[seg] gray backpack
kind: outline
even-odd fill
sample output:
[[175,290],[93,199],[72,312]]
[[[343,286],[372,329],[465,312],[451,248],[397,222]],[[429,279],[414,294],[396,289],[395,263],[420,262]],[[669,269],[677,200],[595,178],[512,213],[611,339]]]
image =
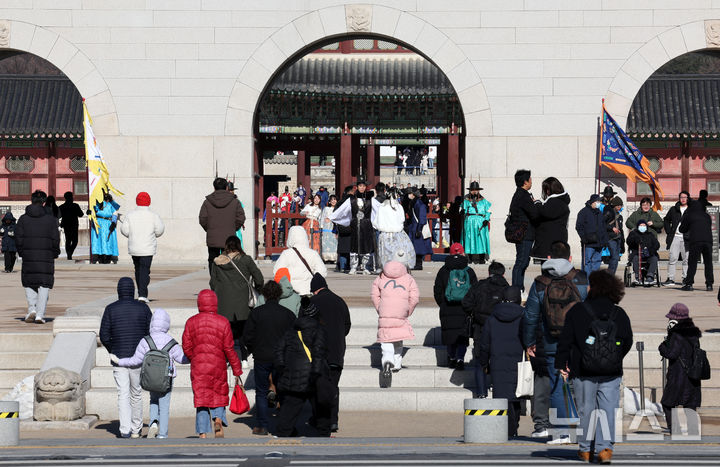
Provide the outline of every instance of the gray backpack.
[[149,391],[163,393],[167,392],[172,386],[172,362],[168,351],[178,343],[172,338],[162,349],[158,350],[151,336],[145,336],[144,338],[150,349],[144,356],[141,368],[140,384],[143,389]]

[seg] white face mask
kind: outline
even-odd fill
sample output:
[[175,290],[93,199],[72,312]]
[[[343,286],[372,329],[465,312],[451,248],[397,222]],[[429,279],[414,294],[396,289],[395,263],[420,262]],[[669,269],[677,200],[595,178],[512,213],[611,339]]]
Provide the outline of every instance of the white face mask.
[[647,231],[647,227],[644,225],[642,225],[638,227],[638,231],[642,233],[645,233]]

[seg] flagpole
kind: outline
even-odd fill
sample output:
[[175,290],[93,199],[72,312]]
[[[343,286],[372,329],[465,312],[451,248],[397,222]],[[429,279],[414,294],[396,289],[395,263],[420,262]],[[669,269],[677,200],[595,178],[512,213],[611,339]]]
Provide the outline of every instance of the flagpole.
[[602,100],[601,116],[598,119],[596,141],[596,169],[597,189],[597,193],[600,193],[601,175],[601,168],[600,161],[601,163],[602,145],[602,127],[604,107],[604,97]]

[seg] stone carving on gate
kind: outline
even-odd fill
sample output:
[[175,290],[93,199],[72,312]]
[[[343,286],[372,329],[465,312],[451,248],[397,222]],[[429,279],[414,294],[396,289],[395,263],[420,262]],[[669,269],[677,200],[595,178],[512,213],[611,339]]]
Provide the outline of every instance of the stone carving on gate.
[[350,32],[370,32],[371,30],[372,7],[368,5],[346,5],[346,14],[347,30]]
[[706,43],[708,47],[720,47],[720,20],[706,20],[705,23],[705,27]]
[[8,47],[10,43],[10,34],[11,26],[9,21],[5,20],[0,20],[0,47]]
[[79,419],[85,416],[85,392],[82,386],[82,379],[79,374],[60,367],[55,367],[39,373],[35,377],[35,397],[33,411],[33,419],[40,421],[67,421]]

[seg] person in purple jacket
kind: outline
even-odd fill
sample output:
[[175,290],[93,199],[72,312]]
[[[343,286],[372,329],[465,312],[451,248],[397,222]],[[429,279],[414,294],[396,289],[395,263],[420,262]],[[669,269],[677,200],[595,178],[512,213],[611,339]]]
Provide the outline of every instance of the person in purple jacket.
[[[169,410],[172,386],[166,393],[150,392],[150,423],[147,438],[168,438]],[[156,348],[161,349],[173,339],[168,333],[170,326],[170,317],[164,309],[156,309],[153,314],[150,324],[150,336],[155,344]],[[110,359],[120,367],[136,367],[141,366],[145,355],[150,349],[146,339],[141,339],[132,357],[118,359],[114,354],[110,354]],[[185,364],[189,363],[180,344],[173,346],[169,351],[171,361],[173,378],[177,375],[174,362]]]

